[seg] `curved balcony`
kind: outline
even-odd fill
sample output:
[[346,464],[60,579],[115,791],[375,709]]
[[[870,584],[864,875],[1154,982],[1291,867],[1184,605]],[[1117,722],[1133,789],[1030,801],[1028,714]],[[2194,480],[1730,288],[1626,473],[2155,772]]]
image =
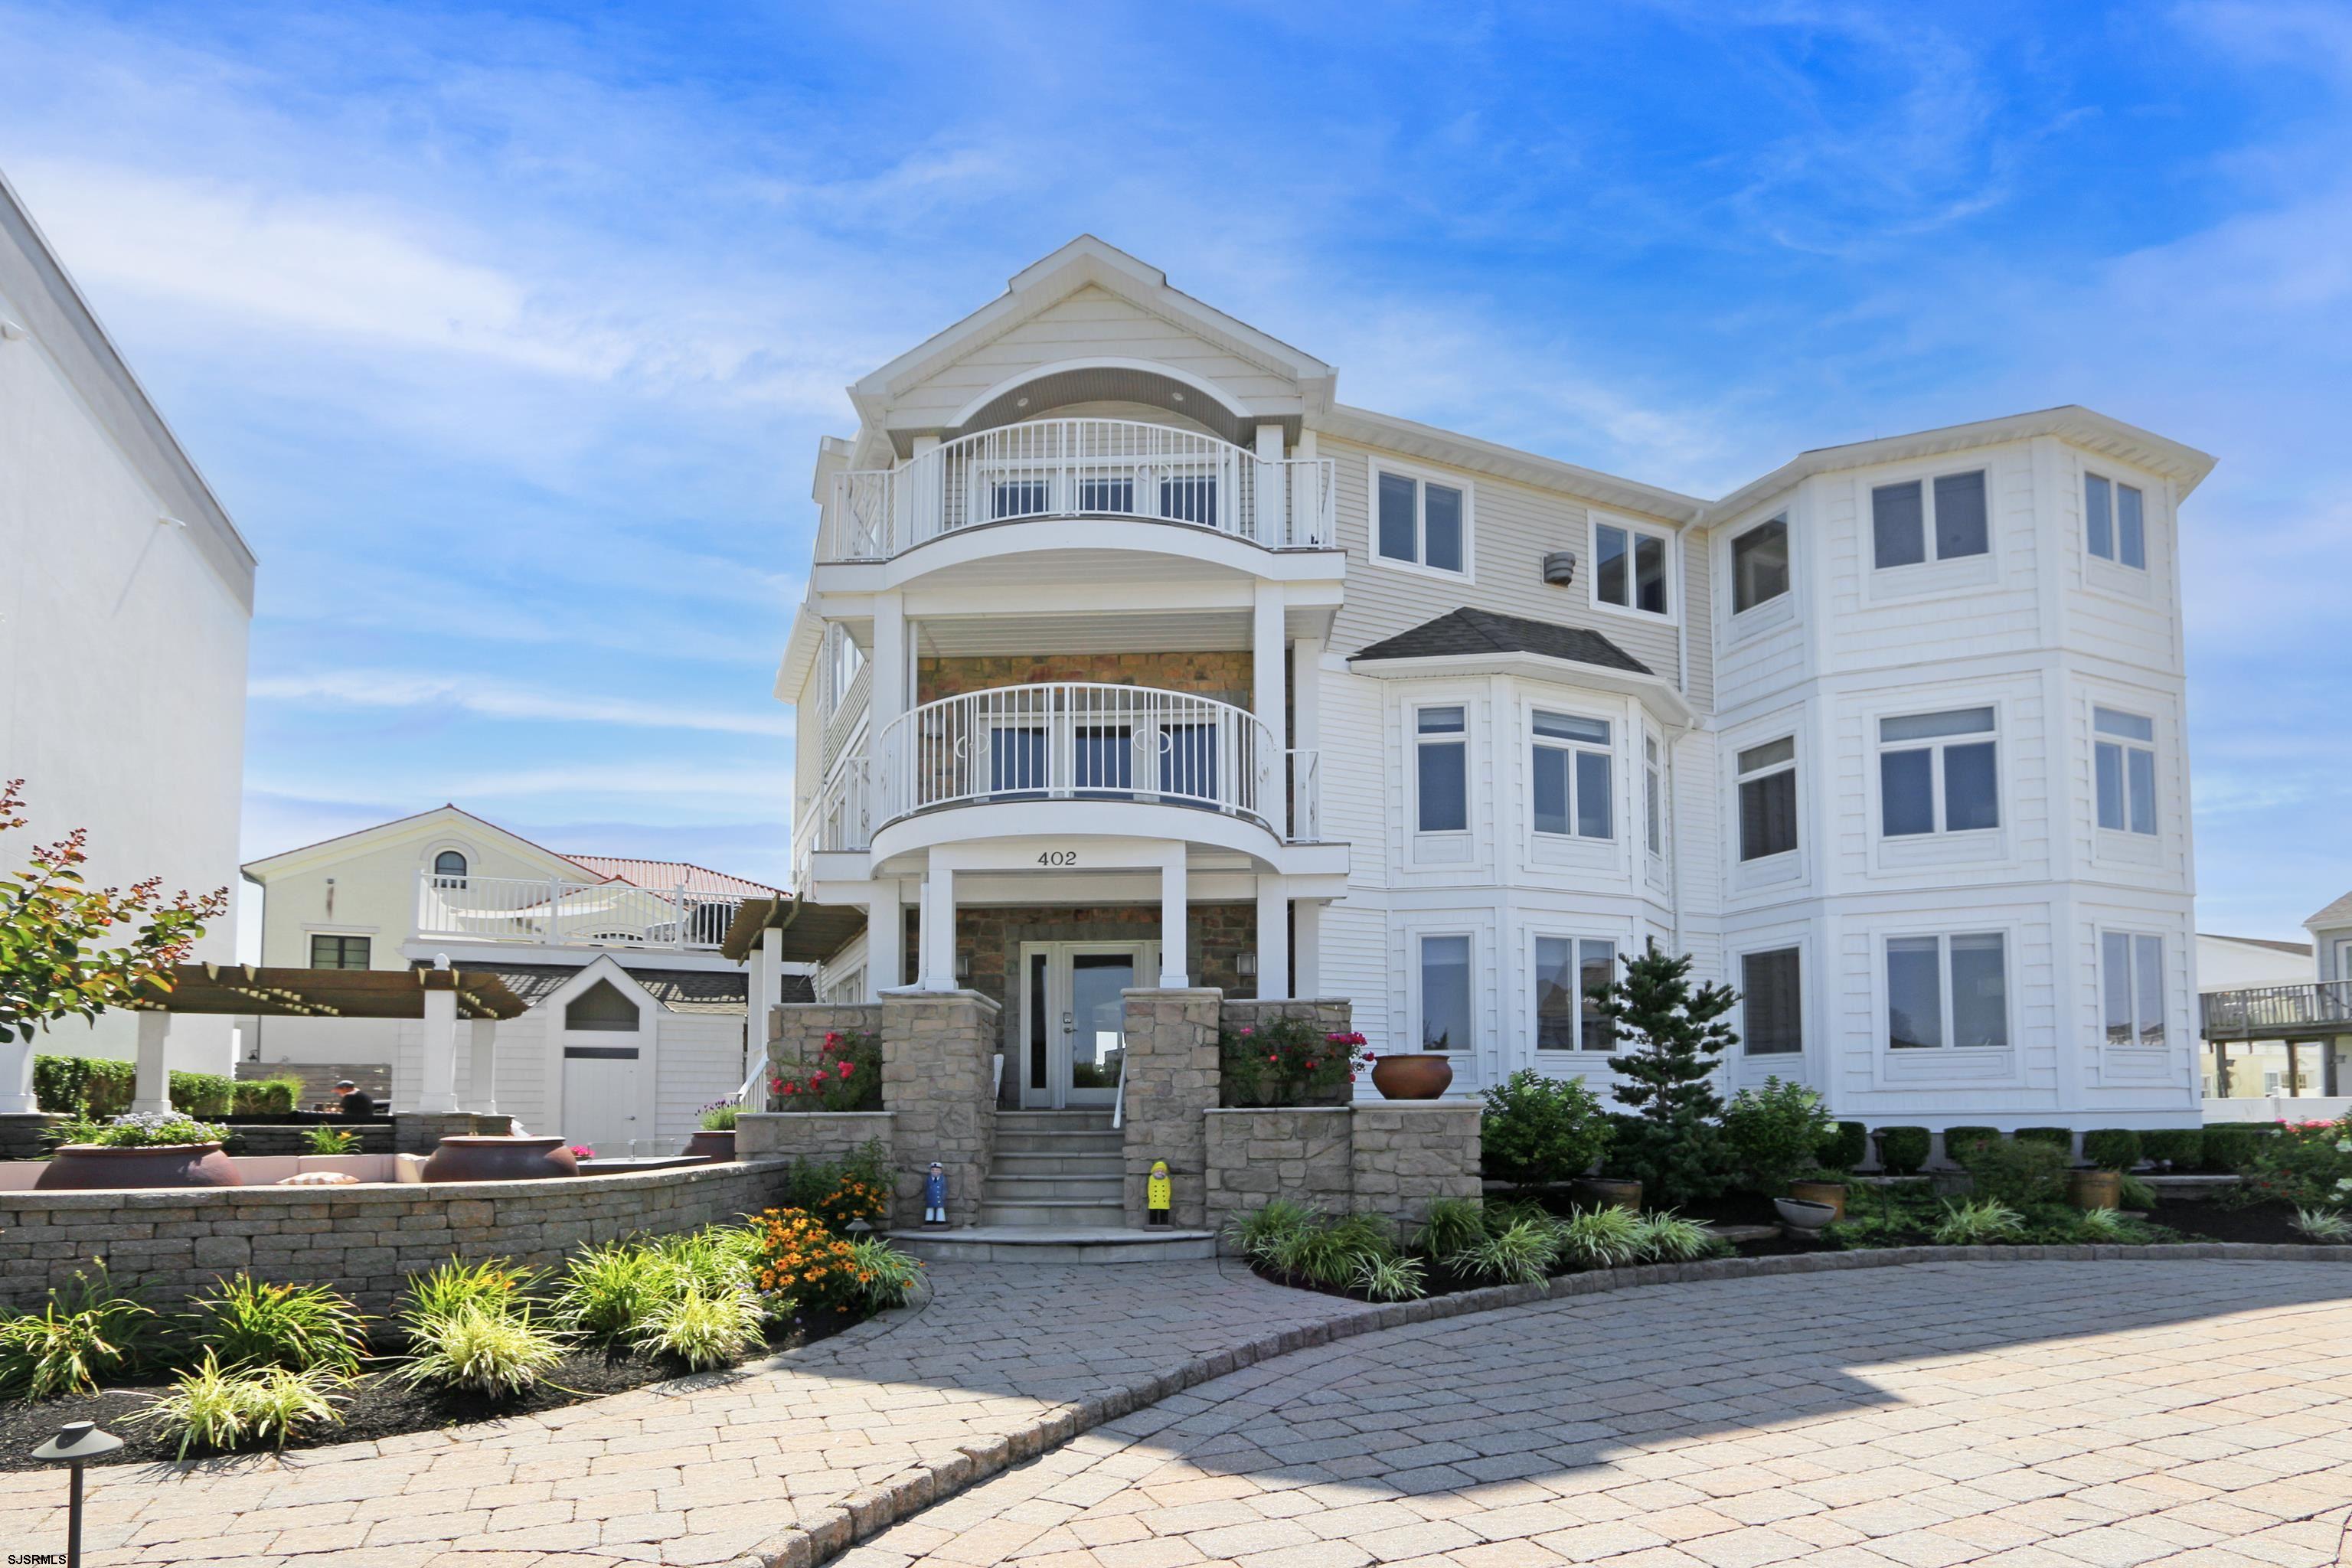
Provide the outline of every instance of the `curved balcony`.
[[840,473],[817,557],[821,563],[887,560],[933,539],[974,526],[1048,518],[1113,517],[1202,529],[1278,550],[1332,548],[1336,540],[1333,466],[1329,459],[1269,459],[1210,435],[1142,422],[1087,417],[1042,420],[992,428],[944,444],[887,469]]
[[813,847],[826,851],[865,849],[884,827],[910,816],[961,806],[1032,802],[1128,802],[1209,813],[1254,824],[1280,839],[1311,840],[1316,826],[1317,768],[1314,752],[1278,750],[1267,727],[1248,710],[1204,696],[1145,688],[1090,683],[1055,683],[993,689],[935,700],[885,725],[868,754],[845,758],[818,796]]

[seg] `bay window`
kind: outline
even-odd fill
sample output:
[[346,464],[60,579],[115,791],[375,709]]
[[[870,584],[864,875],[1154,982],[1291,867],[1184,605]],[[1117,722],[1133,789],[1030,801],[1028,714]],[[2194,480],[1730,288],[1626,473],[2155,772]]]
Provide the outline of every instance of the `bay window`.
[[1946,712],[1885,718],[1878,722],[1882,833],[1886,837],[1990,829],[2000,823],[1995,710],[1989,706]]
[[1931,482],[1916,479],[1872,489],[1874,563],[1879,569],[1924,563],[1931,557],[1937,562],[1990,553],[1986,472],[1980,469],[1936,477]]
[[1421,708],[1416,716],[1417,830],[1423,833],[1456,832],[1467,829],[1466,710],[1460,706]]
[[1535,941],[1536,1047],[1540,1050],[1613,1051],[1615,1042],[1612,1024],[1597,1011],[1591,994],[1596,987],[1605,989],[1614,979],[1615,946],[1613,941],[1538,935]]
[[1794,738],[1786,737],[1737,752],[1737,769],[1739,816],[1739,859],[1746,861],[1793,851],[1799,843]]
[[1611,763],[1612,726],[1606,721],[1537,710],[1533,715],[1534,827],[1537,832],[1604,839],[1612,837]]
[[2095,785],[2098,824],[2101,828],[2147,835],[2157,833],[2156,781],[2153,721],[2147,718],[2100,707],[2094,709]]
[[1886,1023],[1888,1047],[1895,1049],[1941,1048],[2006,1049],[2010,1043],[2004,935],[1992,932],[1890,938],[1885,944]]
[[2102,931],[2101,954],[2103,1006],[2106,1042],[2109,1046],[2161,1048],[2166,1045],[2163,971],[2163,942],[2158,935]]

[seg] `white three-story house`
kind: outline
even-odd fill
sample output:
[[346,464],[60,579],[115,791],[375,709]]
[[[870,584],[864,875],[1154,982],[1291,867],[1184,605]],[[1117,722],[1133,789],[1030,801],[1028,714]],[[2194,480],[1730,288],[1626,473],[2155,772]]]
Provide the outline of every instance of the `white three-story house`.
[[859,1000],[893,986],[978,989],[1003,1003],[1003,1103],[1048,1108],[1105,1101],[1117,1084],[1123,987],[1207,984],[1238,995],[1346,997],[1376,1050],[1445,1050],[1466,1093],[1524,1068],[1607,1081],[1608,1040],[1583,993],[1650,941],[1741,992],[1731,1084],[1800,1079],[1868,1123],[2151,1125],[2194,1121],[2199,1100],[2177,512],[2210,458],[2074,406],[1810,452],[1723,500],[1709,501],[1339,403],[1333,368],[1170,287],[1160,272],[1088,237],[1021,272],[1004,295],[854,385],[859,430],[818,453],[816,553],[776,689],[800,712],[794,854],[802,899],[864,912],[863,933],[820,954],[819,996]]

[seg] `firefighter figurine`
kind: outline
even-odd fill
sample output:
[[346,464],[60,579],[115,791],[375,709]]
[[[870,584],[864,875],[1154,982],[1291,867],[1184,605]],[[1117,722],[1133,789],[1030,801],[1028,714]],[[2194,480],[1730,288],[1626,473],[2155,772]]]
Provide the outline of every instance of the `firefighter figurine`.
[[948,1226],[946,1204],[946,1178],[943,1164],[935,1160],[930,1163],[925,1183],[923,1223],[926,1228],[945,1229]]
[[1150,1172],[1147,1185],[1147,1224],[1152,1226],[1165,1226],[1170,1224],[1171,1192],[1169,1168],[1165,1161],[1155,1161]]

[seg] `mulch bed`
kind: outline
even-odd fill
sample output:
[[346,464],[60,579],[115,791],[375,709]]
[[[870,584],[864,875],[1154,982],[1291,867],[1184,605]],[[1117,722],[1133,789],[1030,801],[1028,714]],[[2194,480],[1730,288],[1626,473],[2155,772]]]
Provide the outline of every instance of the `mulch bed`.
[[[341,1424],[316,1428],[287,1444],[289,1451],[356,1441],[373,1440],[551,1410],[688,1374],[680,1363],[627,1353],[581,1351],[567,1357],[537,1388],[515,1399],[496,1400],[477,1394],[409,1388],[384,1373],[369,1373],[349,1389]],[[170,1387],[166,1381],[107,1388],[96,1395],[63,1397],[37,1403],[17,1400],[0,1402],[0,1470],[41,1468],[29,1451],[68,1422],[87,1419],[124,1440],[124,1447],[102,1464],[151,1463],[177,1459],[177,1442],[129,1419]],[[768,1354],[826,1339],[861,1320],[844,1313],[805,1319],[792,1331],[771,1335]],[[216,1457],[193,1448],[187,1458]]]
[[2274,1203],[2242,1206],[2211,1200],[2160,1203],[2147,1214],[2151,1222],[2199,1240],[2265,1244],[2308,1244],[2313,1239],[2293,1227],[2294,1210],[2291,1205]]

